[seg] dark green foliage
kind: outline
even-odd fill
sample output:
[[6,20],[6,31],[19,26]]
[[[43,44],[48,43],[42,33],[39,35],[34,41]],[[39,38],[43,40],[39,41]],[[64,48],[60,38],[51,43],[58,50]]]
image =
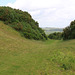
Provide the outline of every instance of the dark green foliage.
[[72,68],[71,64],[62,64],[61,68],[64,68],[64,70],[68,70]]
[[67,28],[63,29],[63,38],[64,40],[72,38],[69,36],[71,33],[70,27],[65,27]]
[[60,32],[56,32],[49,34],[48,38],[52,39],[61,40],[62,38],[62,33]]
[[4,21],[4,23],[12,27],[16,30],[20,32],[23,36],[30,39],[41,40],[47,40],[47,37],[43,30],[40,28],[39,27],[39,23],[36,21],[32,19],[31,15],[27,12],[22,11],[18,9],[13,9],[9,7],[0,7],[0,20]]
[[63,31],[63,39],[66,40],[71,39],[75,39],[75,20],[71,22],[70,25],[71,26],[66,27]]

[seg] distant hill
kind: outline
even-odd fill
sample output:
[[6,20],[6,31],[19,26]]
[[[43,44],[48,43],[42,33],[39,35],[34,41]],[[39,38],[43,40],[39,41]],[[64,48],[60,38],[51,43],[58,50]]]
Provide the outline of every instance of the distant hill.
[[45,27],[46,28],[42,28],[45,32],[47,35],[51,33],[58,32],[63,32],[63,28],[57,28]]
[[47,38],[45,32],[39,27],[39,23],[32,18],[32,17],[28,12],[17,9],[14,9],[10,7],[0,7],[0,20],[2,21],[7,25],[13,28],[19,32],[20,32],[20,34],[26,38],[30,39],[41,40],[46,40]]

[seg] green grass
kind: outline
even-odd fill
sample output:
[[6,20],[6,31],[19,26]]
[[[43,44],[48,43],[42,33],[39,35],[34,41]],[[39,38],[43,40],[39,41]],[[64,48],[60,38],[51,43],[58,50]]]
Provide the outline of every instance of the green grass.
[[29,40],[22,37],[21,37],[19,33],[10,27],[6,25],[3,24],[3,22],[0,22],[0,75],[75,75],[75,40],[64,41],[60,40],[48,40],[43,42],[41,41]]

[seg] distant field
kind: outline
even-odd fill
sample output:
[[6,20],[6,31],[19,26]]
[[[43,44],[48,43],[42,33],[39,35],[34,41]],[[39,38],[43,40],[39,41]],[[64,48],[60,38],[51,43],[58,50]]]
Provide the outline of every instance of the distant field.
[[21,37],[19,33],[10,27],[7,27],[9,26],[3,24],[3,22],[0,22],[0,75],[75,75],[75,40],[64,41],[62,40],[53,40],[41,41],[29,40],[22,37]]
[[58,32],[62,32],[63,30],[63,28],[56,28],[44,27],[46,28],[42,28],[45,32],[47,35],[51,33]]

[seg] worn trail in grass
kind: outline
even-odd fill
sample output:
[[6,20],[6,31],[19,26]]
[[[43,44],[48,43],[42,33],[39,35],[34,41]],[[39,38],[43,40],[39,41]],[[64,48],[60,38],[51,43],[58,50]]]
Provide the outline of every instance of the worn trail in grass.
[[39,41],[29,40],[22,37],[21,37],[19,33],[13,29],[3,24],[3,22],[0,22],[0,75],[75,75],[75,40],[65,41],[59,40],[61,41],[55,40],[51,40],[43,41],[45,42]]

